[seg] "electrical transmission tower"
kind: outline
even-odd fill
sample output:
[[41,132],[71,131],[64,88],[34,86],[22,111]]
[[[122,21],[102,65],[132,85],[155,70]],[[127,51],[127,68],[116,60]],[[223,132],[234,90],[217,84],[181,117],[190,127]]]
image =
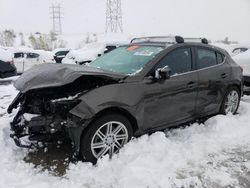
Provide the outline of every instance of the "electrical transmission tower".
[[123,32],[122,14],[121,0],[107,0],[106,5],[106,32]]
[[51,13],[51,18],[53,21],[53,31],[54,33],[59,35],[62,34],[62,9],[61,5],[57,5],[57,6],[54,5],[50,7],[51,10],[50,15]]

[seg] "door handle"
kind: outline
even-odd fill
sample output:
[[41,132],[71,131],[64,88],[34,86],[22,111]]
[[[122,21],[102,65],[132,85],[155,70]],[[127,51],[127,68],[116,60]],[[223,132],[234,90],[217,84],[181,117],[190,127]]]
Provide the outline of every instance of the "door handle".
[[225,79],[226,77],[227,79],[227,74],[226,73],[222,73],[221,76],[221,78]]
[[188,88],[193,88],[195,86],[195,82],[189,82],[187,85]]

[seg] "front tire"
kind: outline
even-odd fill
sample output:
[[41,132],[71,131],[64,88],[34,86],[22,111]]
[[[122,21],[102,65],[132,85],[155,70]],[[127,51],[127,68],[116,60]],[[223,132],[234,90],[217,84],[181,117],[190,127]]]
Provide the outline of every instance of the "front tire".
[[220,112],[225,115],[229,114],[230,113],[234,115],[235,113],[236,115],[239,106],[240,100],[240,92],[238,88],[236,87],[230,87],[226,93],[222,103]]
[[83,133],[81,140],[81,155],[84,162],[91,162],[95,164],[99,158],[103,157],[104,155],[108,154],[110,158],[116,153],[118,153],[121,148],[132,138],[133,132],[131,124],[129,120],[125,117],[119,114],[107,114],[109,115],[102,116],[98,118],[92,123],[89,126]]

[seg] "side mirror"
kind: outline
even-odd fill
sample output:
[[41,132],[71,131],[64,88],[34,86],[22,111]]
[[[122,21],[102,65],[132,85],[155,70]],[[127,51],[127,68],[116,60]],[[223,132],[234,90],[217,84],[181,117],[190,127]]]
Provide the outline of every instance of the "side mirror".
[[166,80],[170,78],[171,74],[171,69],[167,66],[165,66],[165,67],[157,69],[155,72],[155,78],[158,80]]

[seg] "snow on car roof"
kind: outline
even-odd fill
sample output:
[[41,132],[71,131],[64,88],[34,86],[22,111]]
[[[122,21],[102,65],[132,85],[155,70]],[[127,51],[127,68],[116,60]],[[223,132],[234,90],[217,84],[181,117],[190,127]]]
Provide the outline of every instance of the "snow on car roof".
[[245,75],[249,75],[250,77],[250,50],[248,50],[235,56],[233,58],[237,64],[240,64],[238,65],[242,66],[243,70],[243,74]]
[[40,59],[41,57],[43,61],[44,59],[44,62],[50,62],[54,61],[54,56],[53,52],[49,51],[41,50],[34,50],[34,52],[40,55]]
[[106,47],[106,43],[91,43],[86,45],[82,48],[77,50],[72,50],[68,53],[66,57],[70,59],[70,58],[74,58],[76,62],[77,61],[79,62],[86,61],[91,61],[95,59],[96,59],[97,56],[105,51]]
[[232,45],[233,49],[240,48],[250,48],[250,44],[236,44]]
[[26,46],[21,46],[19,47],[9,47],[8,50],[9,52],[14,53],[34,53],[34,49],[31,48]]
[[225,50],[231,55],[233,55],[233,50],[235,50],[237,48],[250,48],[250,44],[230,44],[216,43],[212,43],[212,45],[219,47]]
[[51,52],[54,54],[55,54],[60,51],[70,51],[72,49],[66,48],[58,48],[56,49],[55,49]]
[[225,50],[231,55],[232,54],[232,50],[235,48],[231,45],[220,43],[212,43],[211,45],[221,48]]

